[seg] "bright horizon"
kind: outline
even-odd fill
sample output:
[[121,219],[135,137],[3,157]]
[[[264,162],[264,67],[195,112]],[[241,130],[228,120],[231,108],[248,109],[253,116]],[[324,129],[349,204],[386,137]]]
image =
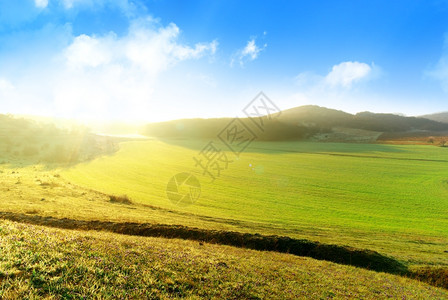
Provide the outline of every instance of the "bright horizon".
[[405,114],[411,116],[448,111],[448,1],[407,1],[364,3],[349,1],[322,1],[310,3],[259,1],[228,1],[224,3],[204,1],[184,2],[178,1],[101,0],[21,0],[23,1],[0,1],[0,113],[36,115],[79,120],[156,122],[183,118],[242,117],[241,111],[261,90],[283,110],[304,105],[317,105],[353,113],[364,111]]

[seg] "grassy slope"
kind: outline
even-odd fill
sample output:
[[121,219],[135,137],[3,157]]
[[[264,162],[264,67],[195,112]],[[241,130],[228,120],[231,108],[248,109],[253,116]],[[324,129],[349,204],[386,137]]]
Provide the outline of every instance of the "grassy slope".
[[[399,259],[414,267],[421,265],[447,265],[446,207],[444,161],[448,159],[445,149],[434,147],[345,144],[291,143],[256,143],[231,164],[213,184],[197,173],[203,186],[203,194],[199,202],[191,207],[180,208],[171,204],[165,196],[165,186],[170,177],[176,173],[186,171],[197,172],[192,159],[208,141],[186,142],[173,141],[169,144],[157,141],[123,143],[120,152],[67,170],[34,164],[31,160],[22,167],[17,164],[0,164],[0,211],[6,211],[89,220],[148,222],[194,226],[204,228],[286,235],[329,243],[346,244],[360,248],[368,248]],[[135,204],[127,205],[110,202],[110,193],[130,195]],[[389,214],[399,219],[386,218]]]
[[[295,143],[256,143],[238,159],[229,153],[229,157],[234,161],[213,184],[199,173],[192,159],[208,141],[182,142],[178,146],[157,141],[145,142],[124,143],[121,150],[113,156],[104,157],[61,173],[66,178],[81,185],[105,192],[129,195],[135,202],[154,205],[179,212],[179,224],[187,213],[211,217],[208,223],[202,218],[190,218],[187,225],[204,226],[231,226],[257,232],[283,234],[327,242],[348,244],[355,247],[368,248],[390,255],[413,264],[433,264],[448,265],[448,260],[445,252],[448,248],[448,203],[446,166],[448,161],[448,150],[441,148],[425,146]],[[202,185],[202,195],[199,202],[187,208],[176,207],[167,200],[165,190],[168,180],[176,173],[184,171],[197,173]],[[157,221],[172,221],[171,216]]]
[[0,295],[1,299],[46,297],[83,298],[139,298],[216,297],[225,299],[292,298],[299,299],[349,298],[375,299],[384,298],[425,299],[448,299],[448,292],[405,278],[311,259],[275,253],[261,252],[180,240],[133,237],[101,232],[83,232],[53,229],[4,221],[0,221]]

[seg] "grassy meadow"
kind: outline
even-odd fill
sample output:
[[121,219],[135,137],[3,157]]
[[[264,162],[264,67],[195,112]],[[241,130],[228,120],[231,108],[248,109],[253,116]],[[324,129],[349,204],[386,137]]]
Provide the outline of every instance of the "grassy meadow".
[[[254,143],[239,158],[228,152],[229,159],[233,160],[217,179],[213,182],[196,167],[193,159],[208,141],[155,141],[123,143],[117,153],[62,171],[62,176],[71,182],[110,194],[127,194],[134,202],[195,215],[198,221],[196,226],[202,226],[200,216],[208,216],[217,226],[229,224],[261,233],[273,233],[299,237],[304,236],[327,242],[334,242],[369,248],[403,258],[407,261],[418,264],[434,263],[446,265],[448,261],[447,254],[443,251],[448,250],[448,181],[446,170],[448,155],[447,149],[430,146],[415,146],[364,144],[341,144],[296,142]],[[165,190],[170,177],[180,172],[191,172],[197,176],[202,186],[202,195],[197,203],[188,207],[176,207],[167,198]]]
[[[302,142],[254,142],[239,156],[225,152],[230,162],[213,183],[193,161],[210,140],[150,139],[146,140],[120,142],[116,152],[91,150],[95,158],[77,163],[70,161],[54,163],[31,157],[19,160],[13,155],[5,155],[0,168],[0,211],[16,214],[26,222],[26,216],[54,217],[62,219],[182,225],[210,230],[279,235],[376,251],[397,260],[416,272],[427,267],[446,269],[448,265],[448,177],[447,173],[448,153],[446,148],[433,146]],[[432,298],[448,298],[446,292],[411,279],[306,258],[186,241],[124,236],[110,233],[78,232],[2,221],[1,227],[3,260],[0,266],[0,296],[6,298],[52,296],[78,298],[100,295],[104,297],[158,298],[175,297],[213,297],[228,298],[236,293],[245,298],[323,298],[340,297],[385,298],[389,297]],[[192,173],[200,180],[201,196],[195,204],[188,206],[176,206],[167,198],[166,187],[172,176],[184,172]],[[123,258],[130,250],[133,263],[140,266],[138,274]],[[286,274],[286,269],[292,272],[286,280],[273,279],[276,274]],[[223,260],[226,267],[226,275],[221,274],[218,260]],[[155,265],[165,264],[165,268],[152,266],[156,256],[164,258]],[[44,254],[45,244],[55,250]],[[205,268],[208,275],[201,279]],[[162,248],[171,250],[161,254]],[[214,141],[223,150],[224,145]]]

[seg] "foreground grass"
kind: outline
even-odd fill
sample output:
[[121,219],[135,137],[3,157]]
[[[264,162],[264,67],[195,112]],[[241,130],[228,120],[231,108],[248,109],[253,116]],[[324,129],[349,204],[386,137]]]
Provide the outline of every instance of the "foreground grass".
[[0,221],[0,297],[4,299],[17,298],[42,298],[51,297],[72,299],[85,298],[173,298],[186,297],[190,298],[255,299],[263,298],[288,299],[360,298],[367,299],[391,298],[410,299],[448,299],[447,291],[429,286],[417,281],[397,276],[284,254],[257,251],[179,240],[169,240],[158,238],[133,237],[101,232],[83,232],[54,229],[5,221]]

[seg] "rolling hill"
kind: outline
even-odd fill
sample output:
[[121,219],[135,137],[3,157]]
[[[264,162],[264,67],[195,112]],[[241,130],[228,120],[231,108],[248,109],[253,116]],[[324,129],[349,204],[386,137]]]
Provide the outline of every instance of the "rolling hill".
[[[251,130],[257,133],[258,139],[267,141],[280,140],[301,140],[310,138],[323,133],[339,133],[343,129],[352,129],[380,133],[392,133],[405,135],[411,132],[420,135],[439,135],[448,132],[448,124],[419,117],[408,117],[391,114],[364,112],[352,114],[337,110],[312,105],[308,105],[290,109],[271,115],[271,118],[265,117],[263,130],[259,130],[253,122],[247,118],[239,119]],[[177,138],[214,138],[233,120],[229,118],[216,118],[212,119],[185,119],[149,124],[144,127],[143,134],[156,137]],[[353,135],[353,131],[349,133],[345,130],[345,136]],[[356,133],[361,136],[366,133]]]
[[58,124],[57,120],[52,121],[50,118],[42,118],[42,120],[0,114],[0,162],[23,165],[36,164],[70,164],[82,161],[90,160],[97,156],[115,152],[118,148],[117,141],[121,141],[125,139],[114,138],[93,134],[85,127],[75,123],[71,123],[69,127]]

